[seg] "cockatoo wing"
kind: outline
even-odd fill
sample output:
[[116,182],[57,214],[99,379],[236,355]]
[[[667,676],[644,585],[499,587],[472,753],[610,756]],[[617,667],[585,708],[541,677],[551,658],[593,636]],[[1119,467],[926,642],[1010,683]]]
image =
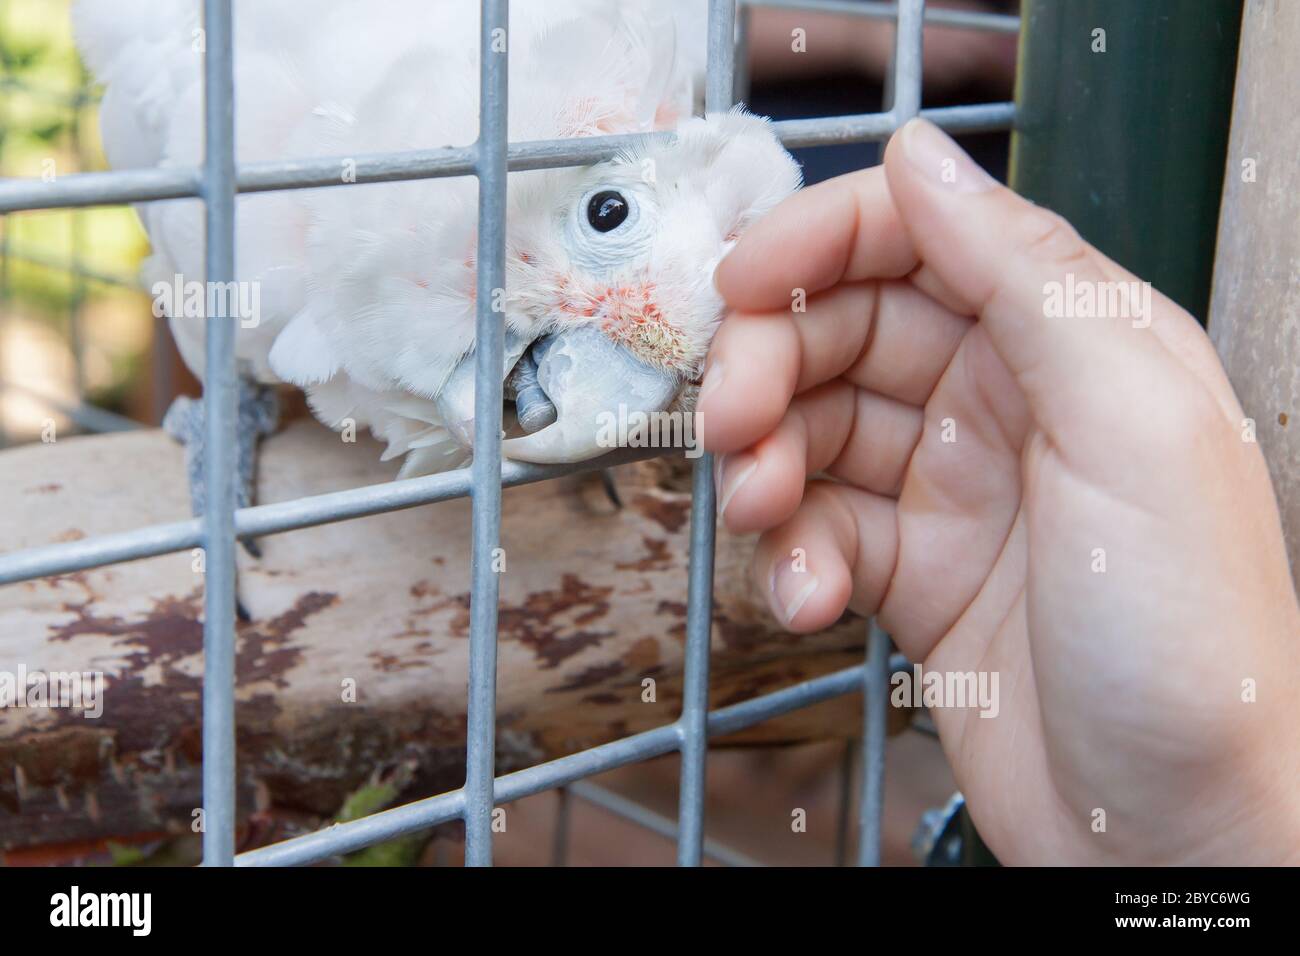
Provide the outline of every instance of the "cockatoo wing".
[[[469,0],[312,0],[309,25],[299,3],[271,0],[235,0],[236,154],[240,163],[315,155],[352,155],[470,143],[476,134],[478,4]],[[235,352],[243,373],[266,382],[281,380],[268,360],[276,339],[300,314],[303,318],[279,355],[293,354],[293,381],[321,382],[337,371],[329,338],[347,315],[335,315],[332,325],[319,309],[307,313],[312,269],[329,276],[385,221],[369,212],[407,206],[417,190],[430,198],[416,206],[450,205],[451,211],[422,225],[427,233],[467,216],[472,231],[473,186],[426,183],[371,187],[367,199],[292,192],[245,195],[238,198],[236,279],[257,286],[258,316],[240,325]],[[86,62],[106,88],[100,117],[105,153],[114,168],[199,165],[203,159],[202,0],[77,0],[73,12],[74,33]],[[147,286],[204,280],[203,210],[197,199],[140,205],[139,213],[154,248],[142,271]],[[552,23],[603,9],[597,0],[526,0],[515,5],[511,54],[526,59],[530,43]],[[172,330],[186,363],[202,378],[204,325],[200,316],[172,315]],[[447,367],[423,370],[422,385],[446,376],[472,342],[472,322],[451,314]],[[387,371],[372,369],[371,381],[387,377]],[[426,247],[425,252],[445,255],[453,250]],[[387,200],[372,201],[381,189]]]
[[[475,337],[477,182],[469,177],[240,195],[236,205],[236,279],[256,307],[235,335],[240,374],[265,382],[288,381],[304,388],[317,416],[333,427],[368,426],[417,472],[461,463],[468,429],[473,380],[466,365]],[[234,0],[236,159],[241,164],[314,156],[338,157],[342,184],[367,154],[471,144],[478,134],[479,3],[470,0],[313,0],[306,23],[303,4],[290,0]],[[512,141],[678,129],[690,114],[704,59],[704,0],[518,0],[511,4],[509,134]],[[199,166],[204,159],[201,0],[76,0],[74,30],[87,62],[107,87],[101,118],[106,152],[114,167]],[[505,320],[510,344],[504,375],[529,342],[553,334],[569,308],[593,322],[633,321],[626,288],[600,289],[602,267],[584,272],[583,300],[576,299],[561,220],[581,207],[590,176],[625,178],[626,169],[528,171],[511,176]],[[644,330],[619,333],[673,349],[677,365],[645,395],[652,405],[692,374],[687,367],[702,353],[717,310],[707,272],[733,222],[719,228],[717,205],[753,203],[752,170],[741,163],[732,182],[708,186],[702,202],[646,195],[647,208],[676,209],[674,224],[622,263],[670,277],[653,294],[678,324],[674,330],[654,305]],[[144,273],[149,285],[204,280],[203,207],[196,199],[142,205],[140,215],[154,247]],[[172,330],[185,361],[203,376],[203,316],[172,308]],[[543,455],[586,454],[553,437],[575,423],[571,418],[533,450]],[[608,291],[623,305],[600,321],[591,305]],[[555,379],[566,350],[552,341],[543,373]],[[687,144],[700,179],[718,159]],[[761,135],[769,160],[789,162],[771,136]],[[649,370],[666,373],[660,356],[642,355]],[[700,141],[714,143],[727,131],[719,125]],[[600,364],[613,389],[624,378]],[[700,195],[699,183],[678,194]]]

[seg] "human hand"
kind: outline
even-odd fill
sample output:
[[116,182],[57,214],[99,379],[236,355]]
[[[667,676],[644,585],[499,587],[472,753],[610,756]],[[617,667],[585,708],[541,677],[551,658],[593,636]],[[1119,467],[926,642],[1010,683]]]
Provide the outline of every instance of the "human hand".
[[890,142],[883,165],[803,190],[751,229],[717,270],[716,283],[731,310],[714,339],[698,406],[707,448],[717,452],[721,520],[734,532],[762,531],[753,561],[754,580],[791,631],[810,632],[830,625],[847,609],[877,617],[907,657],[932,671],[996,671],[1001,691],[998,716],[983,720],[976,710],[934,709],[941,739],[980,833],[1005,863],[1195,863],[1300,861],[1300,696],[1300,618],[1267,467],[1209,340],[1190,315],[1155,291],[1138,317],[1052,318],[1045,307],[1049,287],[1072,276],[1075,289],[1138,280],[1082,241],[1064,220],[997,185],[936,127],[915,119]]

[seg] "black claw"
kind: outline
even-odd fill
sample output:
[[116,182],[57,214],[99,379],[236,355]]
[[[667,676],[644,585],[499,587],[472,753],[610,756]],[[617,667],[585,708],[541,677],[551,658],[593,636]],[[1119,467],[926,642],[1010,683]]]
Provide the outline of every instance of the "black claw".
[[260,559],[263,555],[259,540],[255,538],[244,538],[240,542],[246,553],[251,557],[255,559]]
[[239,622],[244,623],[250,623],[253,619],[251,614],[248,610],[240,597],[236,594],[235,603],[236,615]]
[[608,469],[601,469],[601,475],[602,483],[607,497],[616,508],[620,510],[624,507],[611,471]]

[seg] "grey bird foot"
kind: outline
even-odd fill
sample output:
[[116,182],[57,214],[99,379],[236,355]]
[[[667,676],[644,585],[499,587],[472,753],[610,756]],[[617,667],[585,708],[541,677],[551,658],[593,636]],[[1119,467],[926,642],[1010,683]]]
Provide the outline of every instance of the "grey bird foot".
[[[261,438],[274,432],[279,422],[278,398],[274,388],[240,378],[238,385],[235,458],[235,503],[237,508],[247,508],[253,503],[256,480],[257,445]],[[196,516],[203,516],[205,497],[204,469],[205,431],[205,408],[203,400],[181,396],[176,398],[166,413],[162,423],[164,430],[185,448],[186,466],[191,502],[191,513]],[[262,552],[256,539],[244,539],[241,543],[250,556],[260,559]],[[243,622],[252,619],[237,595],[237,614]]]

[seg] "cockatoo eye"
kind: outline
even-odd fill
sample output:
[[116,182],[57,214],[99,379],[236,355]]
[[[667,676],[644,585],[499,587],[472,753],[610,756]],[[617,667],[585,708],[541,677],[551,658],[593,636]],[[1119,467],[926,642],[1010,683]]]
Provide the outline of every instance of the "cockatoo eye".
[[630,206],[623,194],[613,190],[600,191],[592,196],[587,205],[586,213],[588,224],[599,233],[607,233],[619,227],[628,218]]
[[594,185],[570,204],[566,202],[564,237],[572,266],[579,272],[597,280],[608,279],[614,271],[636,262],[647,254],[655,235],[656,207],[652,196],[632,185],[614,185],[607,182]]

